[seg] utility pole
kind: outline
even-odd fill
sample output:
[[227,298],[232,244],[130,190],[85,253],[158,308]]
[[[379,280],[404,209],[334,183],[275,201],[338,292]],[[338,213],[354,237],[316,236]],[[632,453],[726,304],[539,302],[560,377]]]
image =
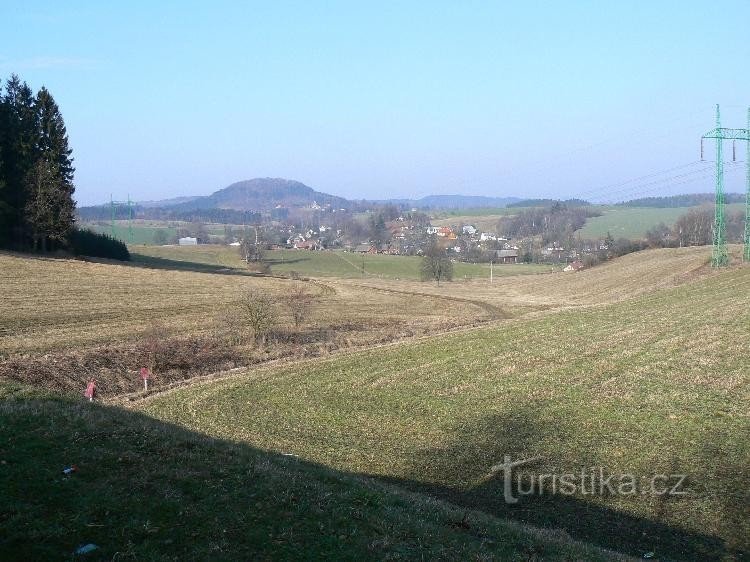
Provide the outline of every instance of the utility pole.
[[493,262],[491,259],[490,264],[490,282],[492,285],[493,281]]
[[729,265],[729,259],[726,240],[725,200],[724,189],[723,140],[743,140],[748,142],[747,182],[748,190],[746,198],[745,234],[743,260],[750,261],[750,141],[750,108],[748,112],[748,129],[730,129],[721,127],[720,112],[718,103],[716,109],[716,128],[703,135],[701,139],[711,138],[716,140],[716,179],[715,202],[715,214],[713,238],[712,267],[723,267]]

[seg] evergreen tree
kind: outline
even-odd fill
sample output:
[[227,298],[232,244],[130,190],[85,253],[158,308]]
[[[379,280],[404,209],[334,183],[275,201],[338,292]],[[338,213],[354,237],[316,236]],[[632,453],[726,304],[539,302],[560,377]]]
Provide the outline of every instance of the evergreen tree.
[[60,171],[55,163],[45,156],[40,158],[28,174],[25,182],[27,190],[27,201],[24,209],[26,222],[32,238],[34,252],[40,249],[44,252],[49,249],[48,242],[62,244],[66,242],[71,230],[71,224],[64,218],[72,216],[73,208],[72,200],[60,185]]
[[33,94],[26,82],[22,83],[15,74],[7,81],[2,101],[3,108],[1,128],[4,132],[1,149],[5,187],[4,201],[8,211],[9,218],[5,226],[5,236],[13,245],[20,247],[24,245],[27,239],[24,229],[24,216],[27,199],[26,180],[38,157],[38,125]]
[[[74,169],[65,125],[58,107],[48,90],[42,86],[36,97],[37,122],[39,126],[38,147],[39,158],[43,160],[44,174],[53,173],[54,177],[48,178],[53,181],[58,192],[53,198],[57,206],[56,223],[53,230],[57,233],[67,233],[73,228],[75,205],[72,198],[75,188],[73,183]],[[39,177],[39,169],[34,173]]]

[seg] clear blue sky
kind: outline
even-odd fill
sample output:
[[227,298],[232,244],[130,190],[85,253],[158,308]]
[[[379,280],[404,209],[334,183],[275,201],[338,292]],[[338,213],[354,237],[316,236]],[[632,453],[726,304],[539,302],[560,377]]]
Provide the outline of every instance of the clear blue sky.
[[[348,197],[416,197],[437,192],[508,196],[571,196],[698,160],[700,134],[713,126],[714,104],[721,102],[726,126],[744,127],[750,96],[750,1],[642,1],[498,2],[120,2],[2,2],[0,9],[0,77],[16,72],[35,89],[46,84],[62,107],[76,159],[79,204],[90,204],[128,196],[141,200],[188,194],[207,194],[237,180],[266,176],[296,179],[321,190]],[[665,179],[687,171],[689,183],[649,186],[646,178],[615,189],[652,194],[713,190],[713,181],[695,164],[664,175]],[[743,172],[728,175],[729,188],[742,191]]]

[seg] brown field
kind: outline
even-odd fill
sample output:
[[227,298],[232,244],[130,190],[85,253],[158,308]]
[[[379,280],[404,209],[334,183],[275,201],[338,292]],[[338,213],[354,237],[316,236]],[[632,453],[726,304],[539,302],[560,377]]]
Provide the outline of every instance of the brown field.
[[[610,303],[710,274],[705,247],[637,253],[584,272],[498,276],[492,284],[486,279],[463,280],[439,285],[404,280],[323,278],[304,281],[241,275],[235,270],[208,272],[149,268],[141,264],[121,265],[61,259],[32,258],[0,252],[0,263],[7,292],[0,305],[0,375],[65,391],[79,391],[89,376],[99,377],[102,394],[120,394],[138,390],[137,369],[159,354],[160,377],[152,382],[154,387],[199,375],[286,358],[318,356],[339,350],[367,347],[411,337],[432,335],[456,328],[474,326],[550,309]],[[278,299],[278,321],[268,346],[258,345],[230,333],[237,330],[237,300],[248,290],[261,291]],[[299,332],[293,329],[290,317],[281,300],[290,289],[302,283],[316,299],[308,321]]]

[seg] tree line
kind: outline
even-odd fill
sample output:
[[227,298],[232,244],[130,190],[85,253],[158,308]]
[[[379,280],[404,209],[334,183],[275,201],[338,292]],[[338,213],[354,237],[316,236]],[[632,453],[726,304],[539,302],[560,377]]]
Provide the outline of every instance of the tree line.
[[107,253],[110,246],[114,246],[120,256],[127,254],[115,241],[75,235],[74,166],[64,119],[51,93],[44,87],[35,92],[14,73],[4,84],[0,80],[0,247],[23,251],[45,252],[60,249],[76,251],[76,243],[81,242],[95,254]]

